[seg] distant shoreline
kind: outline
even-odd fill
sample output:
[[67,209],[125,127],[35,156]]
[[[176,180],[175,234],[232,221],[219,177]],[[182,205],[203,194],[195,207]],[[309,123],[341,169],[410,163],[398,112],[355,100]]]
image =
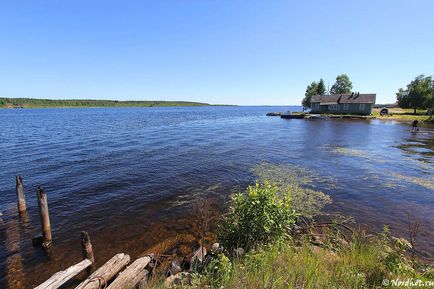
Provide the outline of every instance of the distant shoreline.
[[[180,101],[127,101],[105,100],[79,99],[46,99],[24,98],[8,98],[0,97],[0,108],[8,108],[12,109],[27,108],[93,108],[116,107],[174,107],[183,106],[181,107],[190,106],[217,106],[211,104],[198,102]],[[219,106],[227,106],[225,105],[216,105]]]

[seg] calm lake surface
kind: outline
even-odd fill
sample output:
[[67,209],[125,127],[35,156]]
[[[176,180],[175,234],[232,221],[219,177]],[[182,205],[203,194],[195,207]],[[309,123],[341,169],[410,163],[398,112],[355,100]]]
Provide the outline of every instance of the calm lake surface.
[[[89,231],[99,266],[116,253],[125,252],[134,258],[163,241],[175,244],[181,236],[191,237],[192,202],[201,196],[213,200],[213,208],[219,210],[232,192],[243,189],[256,178],[250,170],[260,162],[302,166],[328,180],[315,186],[333,198],[333,203],[326,208],[330,212],[339,211],[375,231],[387,223],[395,233],[407,237],[407,212],[422,222],[417,245],[431,256],[434,251],[434,130],[429,127],[421,128],[421,133],[411,134],[409,124],[394,121],[366,120],[288,120],[265,116],[266,112],[287,110],[287,107],[180,107],[176,108],[96,108],[74,109],[0,109],[0,210],[3,214],[0,221],[0,288],[24,288],[39,284],[60,269],[64,269],[81,259],[80,230]],[[41,234],[35,190],[37,185],[43,185],[48,196],[53,238],[53,254],[47,258],[38,247],[33,247],[30,239]],[[15,177],[18,173],[23,177],[26,192],[28,213],[25,223],[16,215]]]

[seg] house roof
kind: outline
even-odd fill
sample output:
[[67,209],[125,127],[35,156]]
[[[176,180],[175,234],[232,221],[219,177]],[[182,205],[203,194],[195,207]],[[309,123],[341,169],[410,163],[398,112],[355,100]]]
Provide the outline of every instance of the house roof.
[[311,98],[311,102],[320,102],[322,97],[321,95],[313,95]]
[[375,104],[376,98],[376,94],[337,94],[335,95],[316,95],[312,96],[311,101],[312,102],[320,102],[320,105],[328,105],[344,103],[362,103]]

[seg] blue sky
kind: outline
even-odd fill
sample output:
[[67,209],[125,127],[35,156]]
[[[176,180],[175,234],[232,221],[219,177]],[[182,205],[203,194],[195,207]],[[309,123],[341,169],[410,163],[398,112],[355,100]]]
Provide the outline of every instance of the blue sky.
[[309,83],[322,77],[331,85],[337,74],[348,73],[357,92],[377,92],[377,103],[393,102],[398,88],[404,86],[418,74],[432,75],[434,67],[434,1],[402,0],[348,1],[262,1],[214,0],[102,1],[82,0],[42,1],[0,0],[0,96],[50,98],[81,98],[133,100],[187,100],[213,103],[254,105],[267,104],[299,104]]

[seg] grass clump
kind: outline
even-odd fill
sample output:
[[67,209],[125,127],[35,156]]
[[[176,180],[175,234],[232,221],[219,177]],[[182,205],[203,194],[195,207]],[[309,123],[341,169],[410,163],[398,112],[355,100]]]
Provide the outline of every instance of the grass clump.
[[[294,241],[277,242],[262,246],[250,251],[243,258],[235,258],[225,265],[228,270],[215,271],[211,274],[196,275],[195,288],[346,288],[382,288],[384,280],[403,280],[410,279],[426,281],[433,280],[432,270],[426,267],[422,270],[418,270],[417,262],[411,260],[405,257],[402,245],[405,241],[384,235],[369,237],[362,232],[355,232],[349,244],[335,251],[312,245],[306,237],[300,242]],[[223,265],[213,263],[214,268],[222,268]]]
[[364,246],[359,249],[351,250],[337,254],[311,246],[307,242],[298,248],[290,243],[278,243],[250,252],[242,259],[235,260],[231,273],[218,283],[212,278],[205,278],[202,284],[208,284],[215,288],[222,286],[226,288],[361,288],[369,282],[373,284],[380,284],[384,274],[384,268],[379,268],[378,258],[373,258],[377,252],[375,247]]

